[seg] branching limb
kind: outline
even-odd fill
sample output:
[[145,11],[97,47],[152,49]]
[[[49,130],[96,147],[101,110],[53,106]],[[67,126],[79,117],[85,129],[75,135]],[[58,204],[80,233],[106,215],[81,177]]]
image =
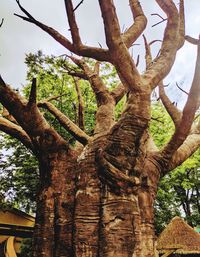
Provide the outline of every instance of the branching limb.
[[185,17],[184,4],[184,0],[180,0],[179,7],[179,18],[180,16],[179,21],[179,40],[178,49],[180,49],[183,45],[185,41]]
[[0,25],[0,27],[2,27],[4,20],[4,18],[2,18]]
[[178,89],[179,89],[188,96],[189,94],[189,93],[180,87],[176,81],[176,85]]
[[186,34],[185,38],[188,42],[194,45],[199,45],[200,44],[200,40],[198,39],[196,39],[187,35]]
[[139,178],[135,177],[130,177],[119,170],[108,161],[105,156],[105,152],[104,154],[101,148],[96,154],[96,158],[101,168],[100,171],[100,176],[101,176],[112,185],[116,186],[120,188],[124,188],[138,186],[140,185],[140,181]]
[[83,71],[91,85],[91,86],[96,97],[98,107],[99,106],[109,101],[110,95],[110,94],[103,82],[99,75],[99,71],[97,68],[97,67],[93,70],[91,69],[83,59],[79,59],[71,56],[69,56],[70,59],[83,70]]
[[170,162],[168,167],[167,170],[163,170],[163,175],[164,175],[169,172],[169,171],[174,169],[178,166],[180,165],[196,151],[200,146],[200,134],[190,134],[185,141],[178,149],[173,155]]
[[23,99],[7,85],[6,84],[3,80],[1,76],[0,77],[0,101],[2,104],[8,111],[17,121],[19,124],[20,122],[22,117],[18,114],[23,112],[25,107],[27,103],[25,99]]
[[136,62],[135,66],[136,64],[136,67],[138,67],[140,60],[140,55],[138,53],[137,57]]
[[151,85],[152,89],[156,87],[161,80],[168,74],[174,62],[177,50],[178,50],[179,36],[179,15],[176,7],[172,0],[163,1],[161,0],[156,0],[159,5],[166,14],[168,18],[167,24],[164,35],[163,42],[161,48],[160,54],[153,62],[151,66],[147,70],[144,74],[143,77],[145,79],[146,83]]
[[[86,75],[83,71],[75,69],[77,68],[75,67],[71,67],[67,64],[69,63],[64,63],[63,65],[62,63],[62,68],[66,70],[67,73],[73,77],[77,77],[81,79],[88,80],[87,76]],[[67,57],[69,57],[68,54]]]
[[103,82],[99,75],[99,73],[100,63],[98,62],[95,63],[94,70],[91,69],[86,63],[83,59],[78,59],[74,57],[70,56],[69,57],[70,59],[83,70],[83,73],[84,75],[90,83],[95,94],[97,101],[98,106],[105,104],[110,101],[112,102],[112,99],[110,98],[114,98],[116,105],[127,92],[127,90],[123,85],[121,82],[113,91],[109,92]]
[[164,86],[162,80],[159,84],[159,96],[165,108],[172,119],[174,123],[175,127],[179,127],[178,126],[181,120],[182,114],[180,110],[178,110],[178,109],[170,100],[166,94],[164,88]]
[[98,60],[95,64],[94,68],[94,72],[99,76],[100,70],[100,63]]
[[145,55],[146,65],[146,69],[148,69],[148,68],[152,63],[152,57],[151,53],[150,44],[148,44],[147,40],[144,34],[143,36],[145,47]]
[[84,1],[85,0],[81,0],[73,10],[74,13]]
[[147,23],[147,19],[146,16],[145,16],[139,1],[137,0],[129,0],[130,7],[133,15],[134,22],[123,35],[123,40],[125,44],[128,48],[132,46],[132,45],[138,38],[142,33],[146,27]]
[[73,9],[73,4],[71,0],[65,0],[64,3],[65,1],[65,6],[67,14],[69,24],[70,28],[70,30],[72,37],[73,44],[75,48],[79,48],[82,44],[81,39],[79,34],[79,30],[76,22],[74,8]]
[[[161,81],[158,86],[159,88],[159,96],[165,108],[172,119],[176,128],[179,124],[181,119],[181,115],[182,115],[180,111],[179,111],[175,105],[173,105],[173,104],[165,93],[163,82]],[[149,45],[148,43],[145,36],[143,35],[145,46],[146,55],[145,56],[147,70],[149,68],[152,63],[152,58],[150,46],[151,45],[156,42],[158,41],[156,40],[152,41]]]
[[10,114],[7,109],[3,106],[2,117],[5,118],[11,122],[17,124],[17,122],[13,116],[11,115]]
[[78,100],[78,124],[81,130],[82,129],[84,132],[84,107],[83,98],[81,93],[81,89],[80,88],[78,79],[74,78],[74,81],[77,94]]
[[28,106],[30,107],[34,105],[36,105],[37,90],[37,83],[36,78],[33,78],[32,80],[32,84],[30,93],[29,97]]
[[51,101],[56,100],[62,97],[68,95],[66,93],[59,95],[55,96],[51,96],[46,99],[46,101],[50,102]]
[[67,73],[73,77],[76,77],[84,80],[88,80],[87,76],[82,72],[75,71],[71,70],[67,70]]
[[[149,43],[148,43],[146,38],[144,34],[143,36],[145,48],[145,57],[146,65],[146,69],[150,68],[150,67],[153,62],[153,60],[151,52],[151,45],[152,45],[157,42],[162,42],[162,40],[154,40]],[[160,50],[159,51],[157,55],[158,56],[159,56]]]
[[38,103],[38,107],[44,108],[48,110],[49,112],[55,116],[55,117],[63,127],[64,128],[77,140],[84,145],[88,144],[90,137],[75,124],[67,117],[52,104],[48,102],[44,101],[42,101]]
[[[134,90],[141,91],[142,82],[141,81],[141,77],[131,56],[125,44],[124,43],[123,38],[121,34],[119,23],[116,12],[114,4],[112,0],[99,0],[99,3],[104,23],[104,27],[107,45],[109,49],[109,53],[111,58],[111,61],[115,66],[119,76],[123,84],[130,90]],[[125,70],[122,64],[122,63],[126,62],[126,68]]]
[[164,18],[160,15],[156,13],[150,14],[153,16],[158,16],[161,20],[153,25],[151,26],[154,27],[168,20],[166,19],[168,18]]
[[[40,22],[33,17],[28,11],[23,8],[19,1],[20,0],[16,0],[16,1],[18,5],[21,10],[26,16],[24,16],[16,14],[15,15],[21,18],[26,21],[34,24],[46,32],[51,36],[58,42],[67,49],[72,52],[78,55],[88,57],[94,58],[101,61],[109,61],[109,55],[108,50],[102,48],[90,47],[92,46],[87,46],[80,44],[75,45],[69,40],[54,29]],[[78,40],[77,38],[73,38],[77,44]],[[76,34],[75,32],[72,33]]]
[[82,69],[85,74],[86,75],[95,95],[98,107],[96,113],[96,120],[94,131],[95,136],[108,132],[114,122],[114,116],[115,100],[112,96],[103,82],[99,75],[99,71],[98,64],[95,65],[97,66],[93,69],[90,68],[84,60],[85,59],[78,59],[74,57],[70,56],[71,60]]
[[187,137],[190,131],[195,115],[195,113],[199,106],[200,102],[200,44],[198,44],[197,58],[196,63],[195,72],[192,84],[188,97],[187,101],[183,110],[182,118],[179,125],[176,130],[173,136],[168,144],[164,149],[162,153],[162,154],[166,159],[170,159],[171,157],[174,153],[183,143]]
[[[16,92],[6,85],[2,78],[0,76],[0,101],[4,107],[8,110],[9,114],[13,116],[19,125],[26,133],[31,139],[35,147],[39,147],[37,149],[38,151],[40,147],[47,149],[52,142],[53,141],[46,141],[45,137],[47,130],[52,139],[54,137],[54,143],[60,145],[66,145],[66,143],[56,131],[52,129],[38,109],[36,104],[29,104],[26,100],[20,97]],[[36,91],[36,85],[33,81],[33,86],[31,91],[30,100],[31,103],[35,103]]]
[[34,147],[30,138],[24,130],[19,126],[6,119],[2,117],[0,117],[0,130],[9,135],[17,139],[24,145],[29,149],[31,149],[34,153],[35,151]]
[[[105,32],[106,40],[107,45],[110,50],[110,51],[116,49],[118,46],[119,42],[122,42],[121,32],[120,31],[120,27],[116,12],[114,4],[112,0],[99,0],[99,4],[101,9],[101,13],[103,18],[104,24],[104,28]],[[112,23],[111,21],[112,19]]]
[[114,99],[116,103],[117,104],[123,97],[127,92],[127,90],[122,83],[119,83],[119,84],[116,88],[111,91],[111,94]]

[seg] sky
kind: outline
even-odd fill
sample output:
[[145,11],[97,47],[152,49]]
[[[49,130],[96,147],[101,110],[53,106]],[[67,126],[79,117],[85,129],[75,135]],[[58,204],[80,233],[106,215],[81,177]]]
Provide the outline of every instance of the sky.
[[[0,30],[0,73],[5,81],[14,87],[18,88],[26,83],[26,65],[24,64],[25,54],[32,52],[33,53],[41,50],[46,54],[52,54],[57,56],[65,53],[68,51],[56,42],[51,37],[34,25],[26,22],[13,15],[15,13],[22,14],[14,0],[0,0],[0,20],[4,17],[4,23]],[[37,19],[46,24],[53,27],[67,37],[70,38],[69,30],[64,5],[64,0],[20,0],[21,4]],[[103,24],[97,0],[84,0],[84,3],[80,5],[76,12],[78,24],[81,33],[82,41],[87,44],[98,46],[99,43],[105,47],[105,44]],[[171,83],[172,87],[168,89],[173,98],[174,82],[182,83],[182,87],[188,90],[191,83],[194,67],[196,55],[196,47],[186,42],[184,46],[178,53],[175,64],[170,74],[166,80],[166,84]],[[158,13],[164,16],[163,12],[159,9],[155,0],[140,0],[141,3],[144,8],[145,13],[148,19],[148,27],[144,33],[149,41],[156,39],[162,39],[163,31],[166,23],[161,24],[153,28],[151,26],[159,21],[159,17],[151,16],[152,13]],[[197,38],[200,32],[200,0],[185,0],[186,28],[186,34]],[[115,0],[117,11],[120,20],[121,28],[127,28],[132,22],[130,11],[128,7],[128,0]],[[133,56],[136,57],[140,53],[140,59],[144,58],[143,44],[141,40],[137,42],[141,45],[132,47]],[[176,98],[180,98],[183,93],[176,91]],[[158,50],[159,42],[154,47],[155,54]],[[81,0],[75,0],[73,5],[76,6]],[[178,7],[179,0],[173,0]],[[141,63],[141,73],[143,68]]]

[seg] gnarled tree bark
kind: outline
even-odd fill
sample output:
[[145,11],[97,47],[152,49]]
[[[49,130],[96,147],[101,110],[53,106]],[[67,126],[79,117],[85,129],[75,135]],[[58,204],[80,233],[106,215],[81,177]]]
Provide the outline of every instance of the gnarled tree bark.
[[[43,29],[68,50],[80,56],[93,58],[99,61],[107,61],[115,66],[121,82],[117,87],[110,92],[100,77],[98,63],[93,70],[84,60],[74,56],[69,57],[80,68],[81,72],[70,71],[72,75],[87,79],[90,83],[97,101],[96,122],[93,135],[87,135],[83,130],[83,121],[78,126],[71,121],[51,103],[47,101],[36,102],[36,80],[33,80],[29,100],[23,99],[0,78],[0,101],[14,119],[16,124],[4,117],[0,118],[0,130],[18,139],[37,156],[40,167],[40,188],[37,201],[37,212],[34,239],[34,256],[41,257],[97,257],[155,257],[154,219],[153,206],[160,178],[179,165],[191,155],[200,146],[200,125],[192,125],[194,115],[199,105],[199,77],[200,71],[199,50],[200,40],[187,37],[190,42],[198,45],[198,54],[195,75],[185,108],[182,112],[172,105],[163,88],[162,81],[169,72],[173,64],[177,52],[184,42],[184,6],[181,0],[179,11],[172,0],[155,0],[167,16],[167,23],[159,55],[153,61],[150,51],[150,47],[145,37],[146,61],[146,72],[140,74],[128,50],[143,32],[146,26],[147,20],[138,0],[129,0],[130,6],[134,21],[125,33],[121,32],[113,0],[98,0],[104,24],[107,49],[97,48],[83,45],[80,36],[72,0],[66,0],[65,5],[72,37],[72,42],[55,30],[37,20],[16,1],[25,16],[17,15],[23,19]],[[157,149],[149,132],[149,125],[151,117],[151,93],[159,84],[160,96],[176,127],[174,134],[168,144],[161,150]],[[47,122],[42,115],[39,108],[46,108],[60,123],[83,147],[72,148]],[[114,109],[117,103],[126,93],[127,104],[119,120],[115,121]]]

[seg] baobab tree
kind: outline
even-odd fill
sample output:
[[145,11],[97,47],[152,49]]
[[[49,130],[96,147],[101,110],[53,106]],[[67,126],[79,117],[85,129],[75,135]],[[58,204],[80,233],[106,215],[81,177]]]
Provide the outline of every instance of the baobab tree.
[[[143,257],[155,256],[154,216],[153,207],[159,180],[166,174],[186,160],[200,146],[200,125],[194,122],[195,113],[199,106],[200,78],[200,41],[185,35],[184,22],[184,2],[180,0],[179,10],[172,0],[155,0],[167,17],[167,22],[159,54],[155,59],[151,57],[150,45],[144,36],[144,41],[146,52],[146,69],[141,75],[128,49],[143,33],[146,27],[147,19],[138,0],[129,0],[130,9],[133,15],[133,23],[125,32],[121,32],[114,2],[110,0],[98,0],[103,20],[107,49],[84,45],[81,40],[75,14],[78,6],[73,6],[73,0],[64,0],[71,34],[71,40],[63,36],[59,32],[37,20],[16,1],[24,15],[16,15],[27,21],[34,24],[46,32],[67,49],[76,55],[69,57],[79,68],[79,72],[75,72],[71,75],[87,79],[90,83],[97,101],[96,120],[93,134],[89,135],[80,127],[75,124],[49,101],[37,101],[36,79],[33,79],[29,99],[25,99],[12,90],[1,78],[0,83],[0,102],[8,111],[12,120],[0,117],[0,129],[21,141],[28,148],[38,157],[40,172],[40,187],[37,200],[37,211],[34,238],[34,256],[84,257],[99,256],[105,257],[118,256],[128,257],[132,256]],[[198,46],[198,52],[194,77],[185,107],[180,111],[170,101],[165,92],[162,81],[170,71],[175,59],[177,51],[183,46],[185,39]],[[174,133],[168,143],[161,150],[156,147],[149,131],[149,125],[151,117],[151,94],[155,87],[159,87],[160,98],[173,121],[175,128]],[[112,90],[108,90],[109,86],[104,84],[99,71],[99,62],[109,62],[115,67],[121,83]],[[40,111],[41,107],[47,109],[78,142],[72,147],[45,119]],[[127,102],[120,118],[116,121],[114,115],[115,106],[124,95],[127,95]],[[97,61],[93,69],[81,57],[88,57]]]

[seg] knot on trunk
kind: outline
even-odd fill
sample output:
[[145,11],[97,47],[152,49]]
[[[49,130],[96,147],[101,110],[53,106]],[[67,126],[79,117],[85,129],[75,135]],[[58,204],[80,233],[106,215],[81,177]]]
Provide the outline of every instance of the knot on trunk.
[[123,171],[119,170],[115,165],[108,160],[108,154],[103,151],[103,149],[98,149],[96,152],[96,160],[99,166],[99,176],[113,189],[118,192],[122,192],[131,193],[135,190],[137,189],[140,184],[140,180],[138,177],[134,176],[130,176],[126,175]]

